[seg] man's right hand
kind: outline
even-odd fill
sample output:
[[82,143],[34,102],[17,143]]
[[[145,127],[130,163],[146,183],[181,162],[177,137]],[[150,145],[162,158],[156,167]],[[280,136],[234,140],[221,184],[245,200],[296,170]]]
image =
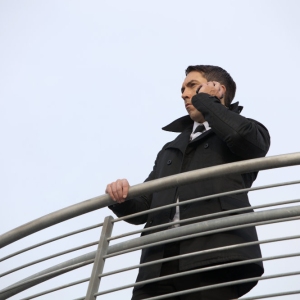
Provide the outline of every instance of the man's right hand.
[[128,194],[129,188],[130,186],[127,180],[128,179],[118,179],[118,180],[107,185],[105,192],[105,193],[109,194],[109,195],[112,199],[113,200],[119,203],[120,203],[124,202]]

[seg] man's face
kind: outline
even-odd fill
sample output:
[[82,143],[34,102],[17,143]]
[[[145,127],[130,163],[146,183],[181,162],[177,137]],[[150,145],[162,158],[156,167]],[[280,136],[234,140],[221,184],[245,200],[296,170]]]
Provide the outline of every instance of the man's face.
[[196,93],[196,92],[200,85],[204,84],[202,83],[207,83],[207,80],[203,77],[201,73],[196,71],[191,71],[186,77],[182,85],[181,91],[183,100],[184,100],[185,105],[186,109],[190,116],[192,120],[197,122],[202,123],[205,121],[203,116],[201,112],[196,109],[192,104],[191,102],[192,98]]

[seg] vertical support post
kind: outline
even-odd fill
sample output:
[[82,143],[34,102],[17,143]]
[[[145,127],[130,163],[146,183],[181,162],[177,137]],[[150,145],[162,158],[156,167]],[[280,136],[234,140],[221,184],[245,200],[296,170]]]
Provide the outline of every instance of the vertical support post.
[[99,287],[101,278],[99,278],[99,273],[100,275],[103,271],[105,261],[106,260],[102,257],[107,254],[107,250],[109,245],[107,238],[111,236],[112,231],[113,227],[113,222],[112,224],[113,217],[111,216],[107,216],[104,221],[98,246],[95,257],[95,259],[93,267],[91,276],[88,287],[87,293],[85,299],[86,300],[94,300],[97,298],[93,295],[98,292]]

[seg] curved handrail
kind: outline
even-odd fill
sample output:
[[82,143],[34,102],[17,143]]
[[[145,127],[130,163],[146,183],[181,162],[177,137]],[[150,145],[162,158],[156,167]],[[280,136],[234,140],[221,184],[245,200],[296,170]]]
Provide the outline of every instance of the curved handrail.
[[[289,154],[253,159],[220,165],[178,174],[150,181],[130,187],[128,198],[137,196],[177,186],[195,182],[199,180],[218,177],[219,176],[237,173],[244,173],[256,171],[296,165],[300,165],[300,152]],[[0,248],[1,248],[31,234],[51,226],[97,209],[105,207],[114,203],[107,194],[104,194],[67,207],[51,213],[25,224],[5,233],[0,236]]]
[[[300,218],[300,206],[289,207],[269,210],[249,213],[241,215],[237,215],[204,221],[155,233],[125,241],[109,246],[108,249],[107,254],[121,254],[125,248],[131,251],[147,247],[151,244],[152,246],[156,243],[164,243],[173,242],[173,239],[177,240],[188,239],[194,236],[206,235],[218,232],[226,231],[238,228],[270,223],[298,219]],[[5,299],[46,280],[55,277],[81,265],[94,260],[96,251],[93,251],[59,264],[28,277],[0,291],[0,300]]]

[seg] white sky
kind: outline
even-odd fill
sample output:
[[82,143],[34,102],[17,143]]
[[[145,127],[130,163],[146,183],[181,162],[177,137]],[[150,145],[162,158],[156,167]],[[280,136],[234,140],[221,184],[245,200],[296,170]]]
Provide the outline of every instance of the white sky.
[[[0,192],[1,206],[0,215],[1,233],[56,210],[104,193],[106,184],[118,178],[127,178],[132,185],[142,182],[151,170],[157,153],[164,144],[177,135],[161,131],[161,127],[186,113],[180,95],[180,89],[186,66],[193,64],[210,64],[222,66],[232,75],[238,86],[235,100],[244,106],[243,115],[258,120],[268,127],[272,138],[272,144],[268,156],[295,152],[299,151],[298,126],[300,105],[299,78],[300,57],[299,52],[300,5],[298,1],[259,0],[199,1],[136,1],[23,0],[0,0]],[[111,212],[106,208],[46,230],[1,249],[0,256],[56,235],[100,222]],[[99,237],[99,229],[12,259],[0,265],[0,272],[51,253],[95,240]],[[261,192],[253,192],[250,196],[252,205],[298,198],[299,186]],[[296,290],[299,286],[299,276],[261,282],[248,296],[286,290]],[[299,179],[299,166],[285,169],[261,172],[254,186]],[[0,279],[1,288],[46,267],[95,249],[90,248],[18,272]],[[87,267],[48,282],[11,298],[17,299],[47,288],[89,276],[91,268]],[[260,239],[299,233],[299,221],[257,228]],[[265,264],[265,275],[299,269],[300,259],[295,258]],[[296,242],[272,244],[261,247],[265,256],[299,251],[300,243]],[[86,285],[82,285],[48,295],[42,299],[71,299],[85,295]],[[101,283],[101,289],[134,281],[137,272],[128,272],[113,278],[108,278]],[[139,262],[139,252],[107,262],[106,270],[118,268],[123,264],[134,264]],[[131,288],[120,292],[102,297],[102,299],[130,299]],[[138,227],[115,224],[114,235],[122,229],[133,230]],[[283,299],[298,299],[298,294]]]

